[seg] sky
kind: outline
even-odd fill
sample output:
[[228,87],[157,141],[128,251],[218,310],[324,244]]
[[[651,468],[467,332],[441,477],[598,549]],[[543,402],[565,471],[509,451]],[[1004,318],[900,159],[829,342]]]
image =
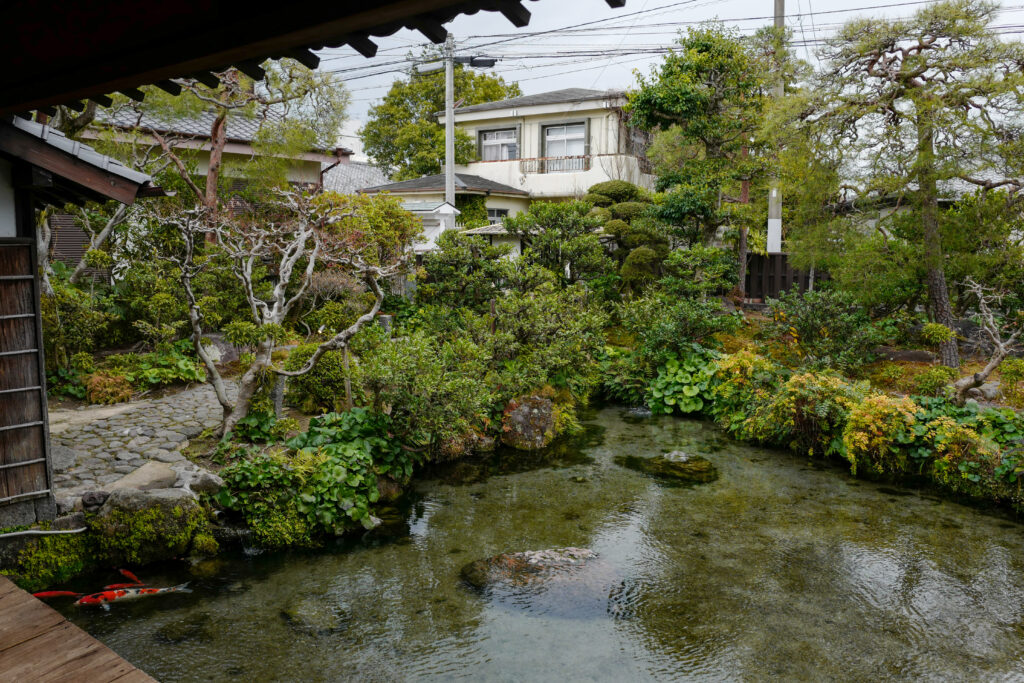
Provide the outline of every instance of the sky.
[[[775,0],[628,0],[623,8],[612,9],[602,0],[538,0],[522,2],[532,15],[529,25],[519,30],[500,13],[488,12],[460,16],[445,26],[455,37],[458,54],[499,57],[497,65],[490,72],[519,83],[525,95],[565,88],[627,89],[637,84],[636,72],[649,73],[660,60],[664,50],[686,26],[717,19],[745,34],[771,23]],[[408,53],[418,54],[428,40],[417,32],[403,30],[385,38],[373,38],[380,48],[376,57],[367,59],[348,46],[320,51],[321,69],[336,72],[349,88],[352,99],[340,144],[355,150],[357,159],[365,159],[357,133],[372,105],[380,101],[393,81],[409,67]],[[786,0],[786,24],[793,29],[794,46],[800,56],[813,61],[815,46],[845,21],[859,17],[891,18],[910,14],[934,0]],[[1001,12],[995,23],[998,31],[1019,39],[1024,31],[1024,4],[1003,0]]]

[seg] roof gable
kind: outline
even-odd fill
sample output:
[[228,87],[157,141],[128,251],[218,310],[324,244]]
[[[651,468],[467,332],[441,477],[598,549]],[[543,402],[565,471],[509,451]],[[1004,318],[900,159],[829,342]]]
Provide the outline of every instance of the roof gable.
[[[361,192],[369,193],[388,192],[398,194],[406,192],[425,192],[430,191],[445,192],[445,174],[436,174],[414,179],[376,186],[361,188]],[[460,190],[468,193],[505,194],[528,196],[528,192],[475,175],[463,173],[455,173],[455,187],[457,194]]]

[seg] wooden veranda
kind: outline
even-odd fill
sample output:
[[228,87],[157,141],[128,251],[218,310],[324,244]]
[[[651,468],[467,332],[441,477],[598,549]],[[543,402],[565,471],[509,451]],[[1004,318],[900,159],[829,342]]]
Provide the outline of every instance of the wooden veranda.
[[14,585],[9,579],[0,574],[0,681],[20,681],[40,683],[79,681],[93,683],[154,683],[155,679],[128,662],[36,598]]

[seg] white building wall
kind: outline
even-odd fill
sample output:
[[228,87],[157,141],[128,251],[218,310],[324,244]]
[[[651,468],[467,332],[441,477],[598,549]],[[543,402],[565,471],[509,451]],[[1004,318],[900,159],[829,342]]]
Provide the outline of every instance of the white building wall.
[[[476,161],[459,168],[467,172],[529,192],[533,199],[568,199],[582,196],[592,185],[610,180],[624,180],[650,189],[654,187],[655,176],[641,172],[639,160],[635,156],[626,154],[626,141],[620,139],[620,126],[618,112],[610,107],[619,106],[619,102],[592,101],[580,103],[525,108],[521,111],[511,109],[456,115],[456,125],[476,140],[482,131],[512,128],[518,129],[518,159],[507,161]],[[546,157],[543,147],[543,132],[546,125],[585,122],[589,125],[589,169],[584,171],[544,173],[538,172],[542,164],[536,160]]]
[[15,203],[15,194],[13,186],[12,165],[5,160],[0,159],[0,238],[12,238],[17,237],[17,227]]

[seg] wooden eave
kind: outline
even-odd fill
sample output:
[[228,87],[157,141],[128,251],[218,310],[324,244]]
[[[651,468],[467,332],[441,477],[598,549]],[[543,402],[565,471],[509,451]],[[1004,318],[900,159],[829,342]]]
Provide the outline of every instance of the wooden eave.
[[[261,75],[259,63],[269,58],[292,57],[312,68],[320,61],[310,50],[349,45],[368,58],[377,52],[371,37],[390,35],[404,27],[419,31],[436,44],[448,36],[443,24],[462,14],[496,10],[518,27],[527,25],[531,14],[519,0],[383,0],[371,3],[364,0],[318,0],[291,7],[258,0],[167,0],[156,6],[141,6],[127,0],[93,0],[87,3],[68,3],[48,11],[35,0],[5,0],[0,31],[0,114],[20,113],[93,99],[103,105],[107,93],[118,92],[141,98],[140,85],[152,84],[174,90],[173,78],[198,77],[233,66],[252,76]],[[605,0],[610,6],[622,6],[625,0]]]

